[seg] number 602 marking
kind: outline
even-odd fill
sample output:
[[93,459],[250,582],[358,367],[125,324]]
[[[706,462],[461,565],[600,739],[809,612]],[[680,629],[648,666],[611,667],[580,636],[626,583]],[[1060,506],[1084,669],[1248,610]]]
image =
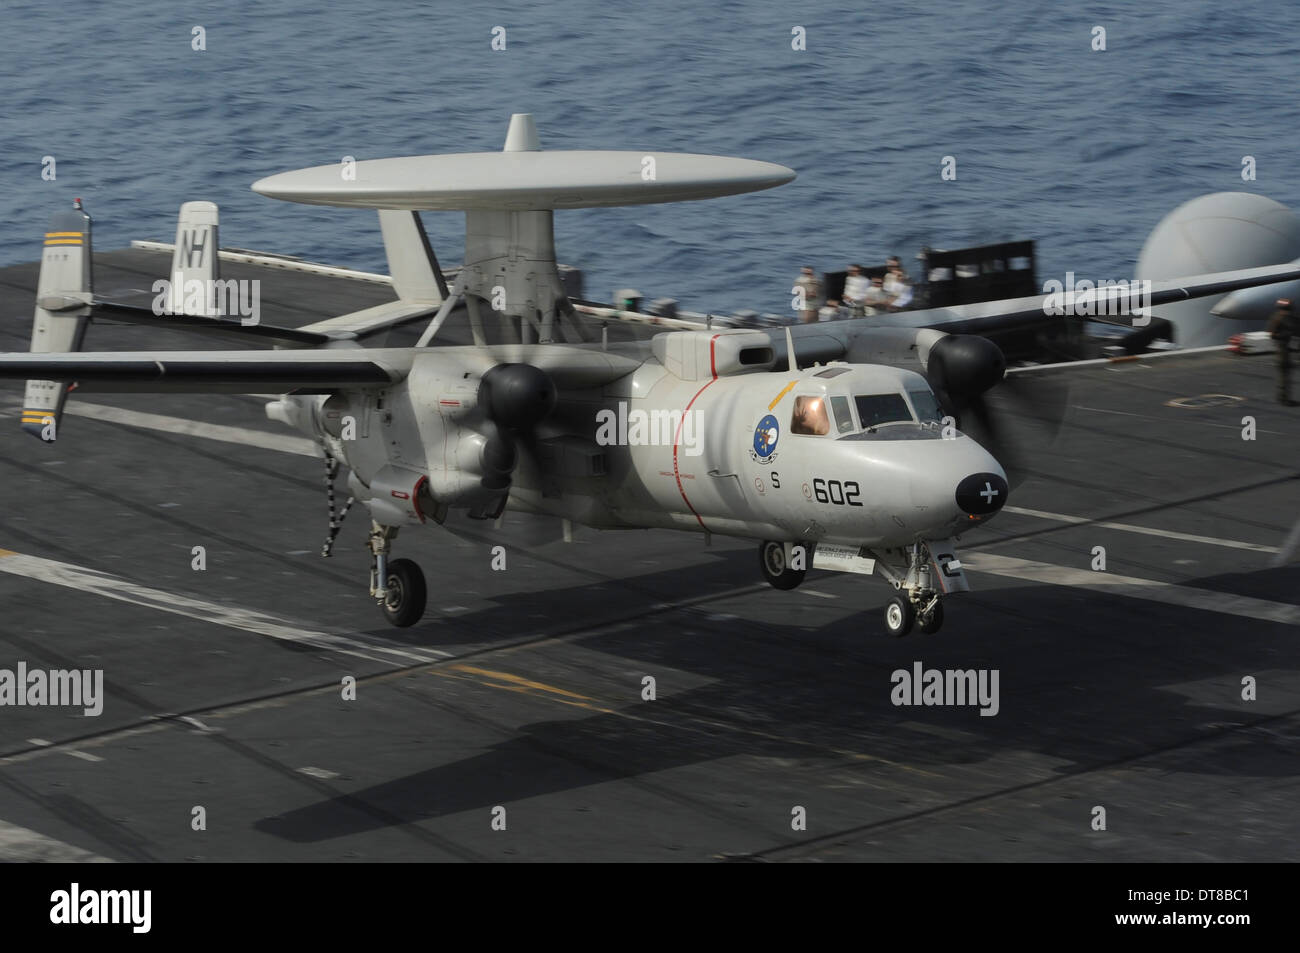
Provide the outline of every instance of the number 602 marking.
[[814,495],[817,502],[828,503],[835,505],[861,506],[865,505],[860,499],[861,491],[858,481],[844,481],[815,478],[813,482]]

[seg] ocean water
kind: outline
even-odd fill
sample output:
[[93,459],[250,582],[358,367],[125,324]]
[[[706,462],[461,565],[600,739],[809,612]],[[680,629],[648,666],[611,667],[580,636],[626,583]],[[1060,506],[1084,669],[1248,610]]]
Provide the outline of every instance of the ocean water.
[[[678,298],[688,309],[788,311],[790,285],[802,263],[824,270],[919,249],[1023,238],[1038,240],[1040,281],[1072,269],[1082,277],[1130,277],[1142,242],[1163,215],[1193,196],[1219,190],[1254,190],[1300,210],[1300,5],[1285,3],[899,3],[755,2],[613,4],[562,0],[526,4],[235,2],[158,5],[81,0],[56,3],[0,2],[0,264],[34,261],[48,216],[80,195],[95,218],[96,248],[111,250],[138,238],[172,240],[179,203],[206,198],[222,206],[222,244],[270,250],[371,270],[385,270],[374,213],[281,204],[250,192],[250,182],[277,171],[356,158],[500,149],[511,112],[533,112],[545,148],[653,149],[738,155],[782,163],[799,172],[796,182],[768,192],[704,202],[563,212],[555,217],[559,259],[585,269],[588,296],[604,298],[621,286]],[[460,213],[425,213],[426,225],[444,264],[460,261],[464,225]],[[1242,182],[1242,156],[1256,159],[1257,180]],[[956,181],[940,178],[943,156],[956,159]],[[1096,26],[1106,28],[1106,52],[1090,49]],[[41,179],[44,156],[55,156],[57,179]],[[806,29],[807,50],[790,48],[795,26]],[[191,49],[194,26],[205,30],[206,51]],[[496,26],[505,27],[506,50],[490,48]]]

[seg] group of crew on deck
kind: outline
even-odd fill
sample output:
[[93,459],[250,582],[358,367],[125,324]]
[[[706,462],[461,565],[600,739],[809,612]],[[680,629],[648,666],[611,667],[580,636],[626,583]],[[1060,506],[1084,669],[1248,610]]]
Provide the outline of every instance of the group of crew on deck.
[[913,302],[912,283],[897,257],[889,256],[883,275],[868,277],[860,264],[848,265],[842,293],[839,299],[828,299],[818,307],[823,295],[822,283],[811,266],[803,267],[795,285],[802,290],[804,307],[800,314],[800,320],[805,323],[871,316],[885,312],[906,310]]

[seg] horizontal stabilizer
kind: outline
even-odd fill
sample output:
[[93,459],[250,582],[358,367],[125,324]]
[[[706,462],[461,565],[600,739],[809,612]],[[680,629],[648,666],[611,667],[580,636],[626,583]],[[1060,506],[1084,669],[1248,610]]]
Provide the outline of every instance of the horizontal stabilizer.
[[391,278],[399,300],[305,325],[302,330],[307,332],[362,337],[403,325],[436,314],[449,293],[435,255],[417,212],[381,210],[378,212]]
[[430,305],[415,301],[398,300],[303,326],[299,332],[321,335],[337,335],[362,337],[433,315],[438,311],[438,305]]
[[320,346],[334,340],[330,335],[302,329],[288,328],[259,323],[246,325],[242,321],[216,317],[204,317],[181,314],[158,314],[152,308],[115,302],[95,300],[92,316],[97,321],[106,320],[129,324],[149,325],[253,341],[300,347]]
[[[82,345],[89,316],[92,291],[92,253],[91,220],[78,201],[73,209],[56,213],[45,236],[39,275],[30,349],[34,354],[77,351]],[[46,379],[27,380],[21,423],[22,429],[48,442],[55,439],[68,392],[68,381]]]

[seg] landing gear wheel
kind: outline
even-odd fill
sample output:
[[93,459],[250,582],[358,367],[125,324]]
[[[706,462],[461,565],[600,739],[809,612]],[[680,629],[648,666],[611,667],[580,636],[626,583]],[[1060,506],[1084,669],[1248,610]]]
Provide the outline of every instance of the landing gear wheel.
[[915,611],[909,599],[904,596],[894,596],[887,605],[884,612],[884,619],[886,627],[891,634],[898,637],[906,636],[911,630],[915,619]]
[[944,619],[943,603],[939,600],[929,612],[918,616],[917,626],[921,632],[928,634],[938,631],[942,626]]
[[[759,547],[759,562],[763,578],[773,587],[780,590],[792,590],[802,583],[806,574],[806,569],[792,569],[786,563],[784,543],[772,541],[762,541]],[[808,550],[804,549],[805,559]]]
[[387,596],[381,608],[386,618],[393,626],[408,627],[419,621],[423,615],[427,600],[427,590],[424,576],[416,563],[407,559],[398,559],[388,562],[386,586]]

